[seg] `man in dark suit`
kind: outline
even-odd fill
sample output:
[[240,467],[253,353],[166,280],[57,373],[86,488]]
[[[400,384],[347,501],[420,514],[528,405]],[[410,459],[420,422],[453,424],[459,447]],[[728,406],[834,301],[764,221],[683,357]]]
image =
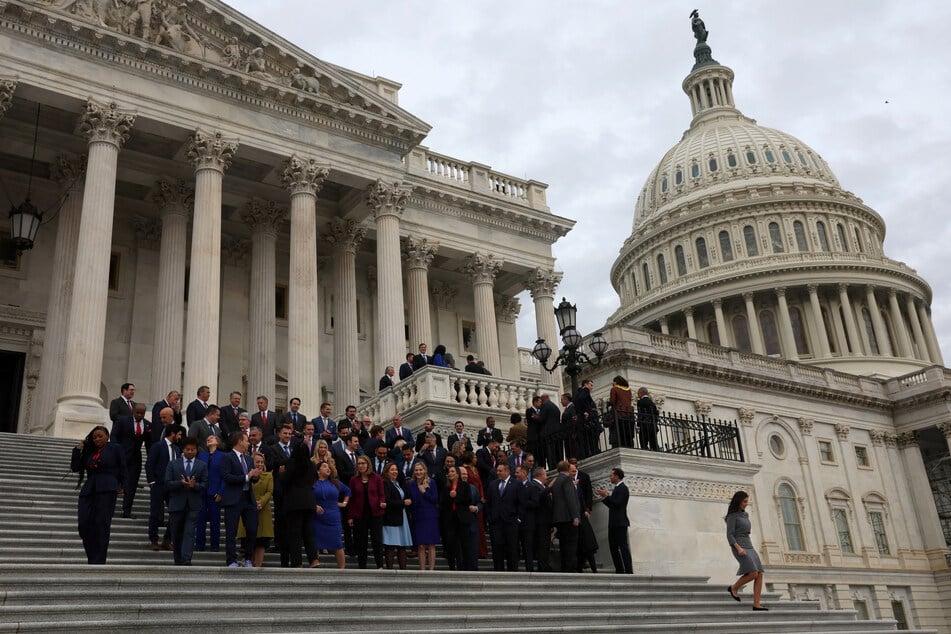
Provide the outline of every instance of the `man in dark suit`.
[[534,454],[537,462],[540,466],[545,466],[545,455],[542,445],[542,432],[544,423],[541,410],[541,396],[535,395],[532,399],[532,405],[526,410],[525,419],[527,430],[527,443],[526,450]]
[[215,405],[209,405],[206,410],[205,416],[191,425],[188,432],[188,437],[194,437],[198,439],[198,446],[203,451],[207,451],[206,441],[209,436],[213,435],[219,438],[219,443],[222,439],[221,430],[218,424],[220,413],[219,408]]
[[260,428],[262,432],[263,441],[268,442],[275,437],[276,431],[279,428],[278,423],[279,418],[276,412],[269,410],[269,401],[267,397],[262,395],[257,397],[256,402],[258,411],[251,416],[251,426]]
[[516,469],[524,463],[528,454],[525,452],[519,443],[516,442],[511,445],[511,449],[508,456],[508,462],[511,472],[515,473]]
[[[448,453],[446,449],[437,445],[434,435],[430,434],[423,437],[423,445],[419,447],[418,460],[424,462],[431,477],[437,477],[443,474],[445,469],[445,463]],[[404,449],[408,446],[404,444]]]
[[534,486],[538,491],[538,507],[536,511],[534,540],[535,554],[535,565],[540,572],[551,572],[550,560],[552,517],[551,500],[547,484],[547,470],[543,467],[535,467],[533,473],[533,479],[529,482],[529,486]]
[[426,419],[424,422],[424,427],[422,431],[416,435],[415,446],[418,448],[422,446],[427,434],[432,434],[435,438],[436,445],[440,447],[444,447],[441,436],[438,432],[435,431],[435,425],[433,419]]
[[494,438],[501,444],[503,441],[503,436],[501,431],[495,428],[496,422],[494,416],[488,416],[486,419],[486,427],[479,432],[476,444],[480,447],[485,447],[488,443],[490,439]]
[[330,403],[325,402],[320,404],[319,416],[312,420],[315,426],[315,432],[318,438],[325,440],[328,444],[338,439],[336,422],[330,416],[332,412],[332,407]]
[[446,440],[447,448],[451,453],[455,449],[456,442],[462,442],[465,448],[465,451],[473,452],[473,447],[471,441],[465,433],[463,421],[457,420],[454,424],[454,433],[449,435]]
[[194,437],[189,437],[183,440],[182,457],[167,464],[165,475],[165,486],[168,492],[168,502],[169,520],[175,565],[190,566],[195,542],[195,526],[202,504],[203,494],[207,490],[209,478],[208,466],[203,462],[196,459],[198,451],[198,440]]
[[292,397],[289,402],[289,410],[283,414],[282,423],[288,422],[293,423],[294,435],[298,437],[302,436],[304,423],[308,421],[306,415],[300,412],[301,400],[296,397]]
[[627,512],[629,497],[628,489],[623,481],[624,473],[621,468],[617,467],[612,469],[609,476],[614,488],[609,495],[605,487],[598,487],[597,494],[609,510],[608,531],[609,546],[616,574],[633,574],[632,559],[629,542],[629,528],[630,524]]
[[536,462],[539,466],[552,466],[560,456],[549,455],[552,446],[558,454],[558,444],[553,442],[552,435],[556,438],[560,422],[560,411],[548,394],[542,394],[540,411],[541,415],[540,438],[539,449],[531,452],[535,456]]
[[348,435],[344,446],[340,446],[334,447],[333,452],[335,463],[337,469],[340,482],[349,486],[350,479],[356,474],[356,459],[362,452],[360,446],[358,437],[352,435]]
[[393,378],[394,374],[394,370],[393,366],[387,366],[385,370],[384,375],[380,378],[378,390],[381,391],[394,385]]
[[[237,391],[232,391],[229,396],[229,404],[221,407],[219,423],[221,428],[222,435],[222,439],[225,440],[230,437],[230,434],[239,429],[238,420],[239,414],[246,411],[241,405],[242,393]],[[223,447],[225,443],[221,443]]]
[[650,397],[646,387],[640,387],[637,392],[637,422],[639,433],[639,444],[642,449],[649,449],[652,451],[660,451],[657,436],[658,429],[657,424],[659,413],[657,408]]
[[110,402],[109,415],[113,424],[121,416],[133,416],[135,403],[133,399],[135,392],[135,385],[131,383],[124,383],[121,387],[121,396],[114,399]]
[[193,422],[200,420],[205,416],[210,396],[210,388],[204,385],[199,387],[196,393],[197,398],[189,404],[186,410],[186,422],[189,428]]
[[414,445],[414,441],[412,433],[409,429],[402,426],[402,420],[400,415],[394,415],[392,419],[393,427],[385,432],[385,444],[388,449],[392,449],[397,441],[401,439],[408,444]]
[[476,361],[473,355],[469,354],[466,359],[468,364],[464,367],[464,371],[477,374],[484,374],[483,369]]
[[423,461],[416,456],[416,452],[412,446],[404,445],[401,452],[396,461],[399,469],[399,480],[401,487],[412,481],[413,477],[413,470],[416,464]]
[[[165,485],[165,473],[168,463],[178,458],[180,454],[178,443],[184,431],[182,427],[171,422],[174,414],[170,408],[164,408],[160,414],[164,429],[164,435],[163,440],[153,444],[149,451],[146,463],[146,476],[150,489],[150,510],[148,526],[148,534],[151,550],[156,551],[161,550],[158,541],[158,527],[164,523],[165,507],[167,499],[167,491]],[[169,527],[167,525],[161,549],[172,551],[172,547]]]
[[[225,525],[226,559],[228,567],[241,567],[238,561],[236,540],[239,520],[244,522],[246,536],[243,541],[244,552],[247,558],[251,556],[257,533],[258,521],[258,512],[251,484],[257,480],[261,472],[252,466],[252,462],[246,454],[248,447],[248,439],[242,432],[235,432],[229,440],[233,449],[223,457],[220,468],[223,487],[221,505],[225,510]],[[244,567],[253,567],[249,558],[244,561]]]
[[152,409],[151,426],[151,433],[146,439],[146,453],[150,449],[152,444],[156,442],[161,441],[164,436],[163,426],[160,422],[161,418],[160,414],[163,409],[169,408],[173,411],[172,424],[182,425],[182,414],[180,410],[181,396],[180,392],[173,390],[168,393],[165,399],[160,400],[155,403]]
[[497,480],[490,483],[486,489],[486,514],[490,523],[490,533],[494,570],[499,571],[507,570],[511,572],[517,571],[519,546],[518,521],[518,488],[523,485],[513,478],[512,479],[508,464],[501,464],[496,467]]
[[406,357],[406,361],[400,365],[399,372],[399,377],[401,381],[404,380],[414,373],[414,368],[413,363],[415,355],[412,353],[407,353]]
[[578,494],[569,474],[570,466],[568,461],[562,460],[557,465],[557,474],[550,488],[552,517],[552,521],[557,530],[561,556],[561,573],[577,572],[577,564],[580,518],[581,511]]
[[134,407],[134,414],[129,416],[122,415],[113,423],[110,441],[118,444],[122,449],[125,457],[126,475],[126,485],[123,490],[122,517],[131,518],[131,510],[133,503],[142,469],[142,448],[151,431],[149,421],[144,418],[146,409],[145,404],[137,403]]
[[427,345],[424,343],[420,343],[418,347],[419,353],[413,356],[412,363],[413,372],[420,369],[431,362],[431,357],[427,355]]
[[481,448],[476,452],[477,466],[483,486],[485,487],[489,482],[495,478],[496,457],[500,443],[493,438],[486,447]]
[[515,471],[517,481],[518,503],[517,507],[518,519],[518,540],[527,572],[534,572],[535,549],[534,541],[539,503],[542,492],[538,487],[533,485],[528,467],[522,464]]
[[[284,503],[285,502],[283,479],[281,475],[294,447],[300,441],[294,437],[293,422],[288,422],[283,424],[277,435],[277,442],[265,448],[265,459],[267,467],[273,474],[274,532],[274,545],[282,554],[282,567],[289,562],[289,551],[281,546],[287,542],[287,520]],[[288,561],[284,561],[286,552]]]

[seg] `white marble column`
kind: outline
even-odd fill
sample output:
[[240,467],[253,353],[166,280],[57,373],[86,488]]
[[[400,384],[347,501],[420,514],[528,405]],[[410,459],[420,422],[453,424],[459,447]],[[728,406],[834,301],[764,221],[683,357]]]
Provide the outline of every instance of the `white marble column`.
[[182,363],[185,311],[184,284],[185,286],[188,219],[194,202],[193,184],[182,180],[159,180],[157,184],[153,200],[161,210],[162,228],[159,260],[152,365],[152,390],[156,400],[173,390],[182,391]]
[[[258,396],[266,396],[270,402],[274,400],[276,364],[276,311],[275,307],[276,271],[275,253],[278,230],[287,218],[287,210],[272,201],[252,199],[242,211],[242,219],[251,229],[251,274],[249,290],[249,320],[250,324],[248,379],[248,404]],[[287,397],[298,396],[289,392]]]
[[410,236],[404,241],[403,252],[407,270],[407,298],[409,337],[411,345],[426,342],[434,348],[436,344],[432,337],[431,314],[429,295],[428,271],[439,245],[424,238],[417,238]]
[[[848,284],[839,284],[838,287],[840,303],[851,350],[850,351],[853,356],[863,356],[861,341],[855,319],[855,315],[848,293]],[[845,349],[842,354],[845,354]]]
[[[509,379],[518,380],[520,376],[520,361],[518,353],[518,347],[516,327],[516,321],[521,309],[521,304],[517,297],[510,297],[496,296],[495,301],[496,318],[498,326],[499,347],[501,358],[501,364],[498,371],[494,371],[495,376]],[[462,359],[457,359],[457,366],[462,367],[463,363]]]
[[[50,280],[44,349],[40,369],[36,398],[28,428],[30,433],[48,433],[52,427],[57,399],[62,392],[69,312],[62,308],[71,306],[73,291],[73,274],[80,225],[86,164],[86,157],[60,155],[52,165],[52,179],[60,185],[65,198],[58,214],[55,246],[53,252],[53,270]],[[2,86],[4,82],[0,82],[0,95],[2,95]],[[0,115],[4,109],[0,102]]]
[[670,335],[668,321],[666,317],[661,317],[659,320],[659,324],[661,329],[661,333],[665,335]]
[[153,344],[157,306],[156,290],[158,282],[161,230],[161,220],[152,217],[136,216],[131,219],[135,232],[134,285],[131,291],[131,318],[127,365],[123,373],[126,380],[136,385],[143,395],[151,396],[166,393],[152,384],[154,355]]
[[783,286],[775,289],[778,306],[778,317],[780,334],[785,352],[785,357],[790,360],[798,360],[799,357],[794,335],[791,324],[788,305],[786,298],[786,290]]
[[18,82],[12,78],[0,78],[0,120],[4,116],[5,112],[12,106],[12,99]]
[[753,298],[753,293],[744,293],[743,296],[746,310],[748,326],[752,349],[755,354],[765,355],[765,348],[762,333],[756,313]]
[[224,138],[220,132],[210,133],[199,129],[190,137],[188,155],[195,167],[195,194],[190,263],[183,394],[192,394],[199,386],[206,385],[210,388],[212,402],[224,400],[217,390],[219,354],[221,273],[221,213],[223,176],[238,146],[238,140]]
[[694,308],[687,306],[683,311],[685,317],[688,335],[688,338],[693,339],[697,339],[697,336],[694,318]]
[[730,348],[732,339],[731,334],[727,328],[722,306],[722,299],[717,298],[712,302],[714,309],[720,345]]
[[873,327],[874,335],[878,343],[879,353],[884,356],[893,356],[892,343],[889,338],[879,308],[875,295],[875,288],[871,285],[866,285],[866,299],[867,305],[871,318]]
[[920,448],[916,432],[906,432],[898,435],[898,441],[908,480],[909,490],[918,493],[912,500],[918,519],[926,554],[934,570],[945,570],[948,566],[945,557],[948,549],[942,530]]
[[[334,382],[333,391],[337,412],[349,405],[359,406],[359,391],[362,366],[358,348],[358,336],[356,288],[356,253],[366,234],[366,229],[352,220],[334,218],[328,228],[327,239],[333,246],[334,306]],[[383,374],[385,368],[371,368],[371,377]]]
[[476,331],[476,335],[480,359],[488,370],[494,374],[500,372],[501,368],[497,323],[495,317],[493,286],[495,278],[504,263],[491,254],[475,253],[466,259],[464,270],[470,276],[473,285]]
[[910,293],[906,297],[906,309],[911,325],[915,343],[918,351],[918,358],[927,362],[931,361],[927,342],[924,336],[918,314],[914,297]]
[[[527,283],[533,301],[536,324],[537,338],[544,339],[556,354],[561,345],[555,316],[553,303],[555,290],[562,279],[564,273],[537,268],[529,276]],[[541,368],[540,375],[545,383],[551,385],[558,385],[554,373],[550,373]]]
[[[377,302],[376,336],[375,347],[378,352],[378,364],[398,366],[404,361],[407,349],[404,328],[405,321],[404,312],[402,270],[400,251],[400,218],[408,197],[408,191],[402,189],[399,182],[389,184],[378,181],[367,188],[367,205],[374,215],[376,226]],[[410,342],[414,350],[418,342]]]
[[940,365],[944,365],[943,358],[928,310],[923,301],[918,307],[919,320],[924,332],[925,340],[927,344],[928,352],[932,362]]
[[53,433],[59,437],[83,437],[93,425],[108,422],[108,413],[104,408],[99,395],[102,372],[108,292],[108,276],[111,251],[118,154],[135,120],[135,114],[120,111],[115,103],[105,105],[89,100],[81,117],[79,128],[88,141],[89,149],[79,232],[73,269],[73,293],[70,305],[62,396],[58,400]]
[[312,159],[293,156],[285,163],[283,182],[291,196],[291,223],[288,301],[288,398],[298,397],[312,411],[316,412],[322,400],[322,385],[319,372],[319,352],[320,320],[318,294],[317,251],[317,196],[329,172],[328,168]]
[[944,436],[950,452],[951,450],[951,422],[937,423],[937,428],[942,432]]
[[221,249],[222,275],[222,304],[224,310],[220,328],[220,342],[219,357],[222,361],[219,367],[219,384],[221,388],[221,400],[224,401],[232,390],[238,390],[246,393],[244,403],[254,409],[254,398],[258,394],[250,394],[247,389],[249,370],[250,323],[249,318],[251,241],[247,239],[223,233]]
[[824,358],[830,356],[830,346],[824,321],[822,317],[821,308],[818,296],[818,286],[810,283],[807,287],[809,295],[809,300],[812,317],[815,326],[816,340],[819,348],[815,351],[815,356]]
[[888,292],[891,320],[892,318],[893,328],[897,341],[893,343],[897,346],[899,355],[906,358],[913,358],[913,352],[908,330],[906,323],[901,312],[897,297],[897,291],[893,288],[889,288]]

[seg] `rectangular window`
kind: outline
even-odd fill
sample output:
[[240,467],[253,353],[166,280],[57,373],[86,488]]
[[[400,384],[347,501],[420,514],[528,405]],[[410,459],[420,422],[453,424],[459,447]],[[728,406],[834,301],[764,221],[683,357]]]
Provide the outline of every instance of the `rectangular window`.
[[476,333],[476,327],[474,322],[468,321],[462,321],[462,335],[464,352],[469,353],[474,353],[478,352],[477,348]]
[[120,262],[121,258],[119,253],[113,252],[110,257],[109,270],[108,277],[109,291],[114,292],[119,292]]
[[833,509],[833,517],[839,541],[840,547],[843,553],[854,553],[854,549],[850,532],[847,515],[845,509]]
[[835,464],[835,457],[834,455],[831,441],[819,440],[818,443],[820,458],[821,462],[826,463]]
[[870,461],[868,452],[866,447],[858,445],[854,447],[856,459],[856,462],[859,467],[870,468]]
[[856,612],[856,616],[857,620],[869,620],[870,616],[869,617],[868,605],[865,600],[854,600],[853,602],[854,608]]
[[899,600],[892,600],[891,604],[894,617],[897,623],[896,628],[898,630],[908,630],[909,626],[903,602]]
[[11,233],[9,229],[0,229],[0,268],[8,270],[16,271],[20,270],[20,258],[14,245]]
[[890,550],[884,524],[883,516],[881,512],[870,512],[869,516],[879,553],[885,555],[890,555]]
[[286,320],[288,315],[288,287],[284,284],[277,284],[275,288],[275,316],[277,319]]

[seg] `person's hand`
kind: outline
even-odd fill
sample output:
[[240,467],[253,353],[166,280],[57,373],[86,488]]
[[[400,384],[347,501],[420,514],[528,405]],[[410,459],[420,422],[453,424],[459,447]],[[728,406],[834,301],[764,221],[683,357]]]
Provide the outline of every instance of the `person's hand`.
[[279,473],[284,473],[286,469],[286,466],[284,465],[280,465],[279,469]]
[[318,505],[316,505],[315,509],[318,515],[322,515],[324,512],[324,510],[322,506]]
[[470,512],[475,513],[479,512],[478,511],[478,507],[473,505],[471,505],[467,508],[469,508]]
[[590,512],[586,510],[584,514],[586,518],[589,518],[590,516]]
[[121,495],[124,493],[124,489],[122,488],[118,488],[117,490],[117,494],[120,495]]
[[387,506],[386,502],[381,502],[380,504],[380,508],[383,509],[385,509]]
[[410,506],[412,502],[410,499],[405,499],[404,502],[404,506]]
[[737,546],[737,554],[741,556],[745,556],[747,554],[746,553],[745,549],[744,549],[738,545]]
[[576,518],[575,518],[572,523],[574,527],[575,526],[576,527],[580,525],[580,519]]
[[348,519],[348,525],[351,527],[355,526],[354,525],[354,520],[352,519]]
[[256,502],[256,506],[258,511],[262,510],[262,506],[261,502]]
[[600,497],[607,497],[608,493],[605,487],[602,486],[597,489],[596,492]]
[[220,494],[215,494],[214,496],[214,500],[217,504],[218,503],[221,501],[222,497]]
[[455,498],[457,493],[455,490],[450,490],[449,494],[451,498]]
[[76,448],[82,450],[83,446],[84,448],[85,441],[86,440],[82,439],[77,443]]
[[249,478],[255,478],[259,477],[261,473],[261,469],[257,468],[252,468],[248,473]]

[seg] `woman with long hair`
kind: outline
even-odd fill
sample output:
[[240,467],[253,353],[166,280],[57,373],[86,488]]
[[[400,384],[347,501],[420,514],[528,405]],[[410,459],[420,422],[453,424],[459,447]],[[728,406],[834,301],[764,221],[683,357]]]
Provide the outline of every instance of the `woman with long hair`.
[[374,558],[377,569],[383,569],[382,538],[382,521],[385,508],[383,481],[380,475],[374,472],[369,457],[360,454],[357,458],[357,473],[350,480],[351,499],[348,508],[348,523],[353,529],[354,544],[357,552],[358,567],[364,570],[367,566],[368,552],[368,537],[372,540]]
[[[471,505],[479,507],[481,509],[485,503],[485,490],[478,470],[476,454],[467,451],[462,456],[461,462],[462,470],[466,475],[468,483],[476,488],[477,493],[477,497],[473,500]],[[477,554],[478,558],[484,558],[488,557],[488,546],[483,511],[479,509],[474,518],[477,527],[478,537],[478,543]]]
[[319,566],[318,553],[315,543],[312,523],[316,505],[313,488],[318,468],[310,461],[310,453],[305,444],[301,443],[294,447],[281,475],[284,500],[283,504],[286,525],[285,542],[288,553],[286,558],[291,567],[302,567],[301,549],[303,544],[311,569]]
[[759,557],[753,546],[750,536],[751,530],[751,522],[746,510],[749,504],[749,495],[744,491],[737,491],[731,499],[725,519],[727,540],[731,548],[732,554],[740,565],[736,574],[740,577],[736,582],[728,587],[728,592],[735,601],[740,602],[739,592],[744,586],[752,581],[754,585],[752,610],[757,611],[765,611],[769,610],[760,603],[764,579],[764,569]]
[[445,345],[439,344],[434,350],[431,364],[440,367],[449,367],[447,362],[445,358],[447,354],[447,350]]
[[316,548],[320,550],[326,549],[334,552],[338,569],[345,568],[345,555],[342,539],[342,526],[341,513],[345,512],[349,503],[350,493],[349,488],[339,482],[336,471],[330,463],[322,462],[318,467],[317,480],[313,487],[315,502],[315,513],[313,517],[313,529]]
[[125,487],[126,470],[124,453],[118,444],[109,443],[109,431],[103,426],[96,426],[73,448],[71,458],[71,470],[79,473],[77,486],[80,490],[78,501],[78,531],[83,543],[89,564],[105,564],[110,538],[112,521],[118,495]]
[[610,411],[604,424],[610,428],[609,439],[613,447],[634,447],[634,438],[635,418],[632,395],[628,382],[624,377],[619,375],[614,377],[612,387],[609,394],[608,404]]
[[313,454],[312,461],[316,466],[323,462],[328,462],[332,460],[332,455],[326,440],[322,439],[317,441]]
[[[263,453],[258,453],[253,456],[253,467],[260,470],[261,472],[256,482],[252,483],[252,488],[257,505],[259,519],[258,528],[255,540],[253,554],[250,558],[254,567],[259,568],[263,566],[264,556],[274,536],[274,527],[271,503],[274,491],[273,473],[266,470],[266,461]],[[241,539],[245,537],[245,529],[243,523],[240,519],[237,537]]]
[[413,540],[409,524],[407,509],[412,503],[407,491],[399,482],[399,468],[395,462],[387,462],[383,469],[385,506],[383,520],[383,543],[386,549],[385,555],[386,567],[391,570],[395,556],[401,570],[405,570],[407,565],[407,557],[406,548],[412,546]]
[[420,570],[434,570],[435,565],[436,545],[440,543],[439,522],[439,495],[435,482],[429,475],[426,464],[421,461],[413,465],[412,478],[408,485],[413,518],[413,532],[414,540],[418,547]]
[[443,534],[444,551],[451,570],[466,570],[471,568],[473,557],[469,536],[471,523],[473,518],[470,506],[472,502],[470,486],[461,479],[458,466],[448,466],[446,470],[446,479],[440,494],[440,511]]

